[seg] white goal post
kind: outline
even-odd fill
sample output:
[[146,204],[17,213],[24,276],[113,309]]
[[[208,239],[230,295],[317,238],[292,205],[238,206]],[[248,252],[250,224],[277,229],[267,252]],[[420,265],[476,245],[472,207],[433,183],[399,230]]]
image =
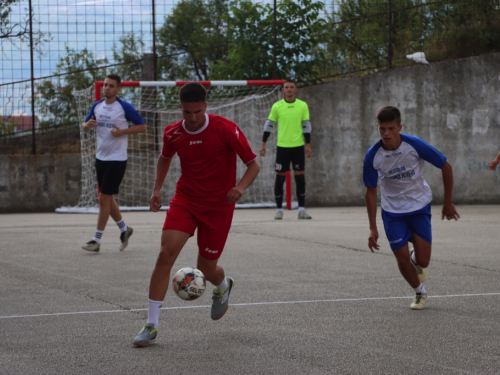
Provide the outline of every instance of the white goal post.
[[[162,137],[165,127],[182,119],[182,114],[179,108],[178,89],[189,81],[124,81],[119,96],[133,105],[142,116],[146,124],[146,132],[129,136],[127,169],[118,194],[114,197],[123,211],[138,210],[149,210],[149,201],[154,183],[157,159],[162,147]],[[225,117],[235,122],[245,134],[253,150],[258,156],[261,170],[256,180],[237,204],[238,208],[255,207],[275,207],[274,192],[276,147],[268,147],[266,157],[261,157],[259,153],[265,122],[274,103],[284,97],[281,89],[284,80],[257,80],[253,81],[196,81],[207,87],[207,112]],[[95,171],[96,135],[95,128],[85,134],[81,126],[93,103],[101,99],[101,92],[104,82],[100,81],[88,89],[73,92],[77,104],[80,127],[82,172],[81,179],[81,193],[77,207],[62,207],[55,210],[60,213],[98,213],[98,197]],[[180,162],[175,155],[162,190],[163,209],[167,209],[175,190],[175,184],[180,176]],[[291,208],[291,185],[288,178],[286,190],[287,207]],[[241,178],[245,170],[244,164],[238,161],[237,178]],[[268,142],[270,146],[276,143],[276,134],[272,134]]]

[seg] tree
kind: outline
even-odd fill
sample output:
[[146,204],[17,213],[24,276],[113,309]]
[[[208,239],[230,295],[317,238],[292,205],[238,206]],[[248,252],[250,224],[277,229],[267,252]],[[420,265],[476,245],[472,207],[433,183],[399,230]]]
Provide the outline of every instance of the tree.
[[[30,26],[29,22],[30,16],[32,19],[33,24],[33,11],[27,9],[24,16],[19,16],[19,18],[15,20],[12,14],[12,7],[20,2],[20,0],[0,0],[0,42],[7,40],[14,42],[14,41],[29,42]],[[40,31],[33,30],[32,36],[33,38],[33,47],[38,53],[42,54],[41,44],[47,40],[45,39],[46,35]]]
[[324,44],[327,40],[327,23],[320,15],[324,10],[324,3],[310,0],[282,0],[277,3],[276,22],[276,73],[274,69],[273,57],[274,39],[274,9],[268,4],[256,4],[249,0],[231,2],[230,18],[228,22],[231,45],[228,60],[219,60],[214,64],[212,72],[212,79],[257,79],[286,78],[292,76],[300,80],[311,80],[317,78],[324,62]]
[[121,64],[116,67],[116,70],[120,72],[119,74],[123,81],[140,81],[142,78],[142,74],[143,66],[142,59],[144,55],[145,48],[145,44],[142,39],[142,34],[137,36],[135,33],[130,33],[119,38],[120,45],[113,45],[113,59],[117,64]]
[[171,14],[166,16],[164,24],[158,31],[158,38],[157,51],[160,56],[159,69],[162,78],[168,80],[190,79],[197,80],[208,80],[210,75],[210,67],[212,62],[224,59],[227,54],[227,20],[228,4],[227,0],[183,0],[176,5]]
[[85,49],[79,52],[65,45],[66,54],[60,60],[56,67],[55,75],[61,76],[51,80],[46,80],[36,84],[36,100],[39,112],[43,119],[40,125],[42,128],[71,126],[79,122],[73,90],[79,90],[87,88],[93,85],[95,81],[104,80],[107,71],[100,66],[108,64],[107,58],[95,58],[92,52]]

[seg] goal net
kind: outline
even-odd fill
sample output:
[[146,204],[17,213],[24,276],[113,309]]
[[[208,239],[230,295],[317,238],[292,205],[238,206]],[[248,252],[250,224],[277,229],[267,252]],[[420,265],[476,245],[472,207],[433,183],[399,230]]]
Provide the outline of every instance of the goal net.
[[[144,119],[147,132],[128,136],[128,156],[127,169],[120,187],[120,193],[114,197],[122,210],[149,210],[149,201],[154,184],[157,159],[162,149],[162,137],[165,127],[182,119],[182,114],[179,108],[178,89],[187,82],[166,81],[162,82],[123,82],[119,97],[133,105]],[[284,81],[213,81],[201,82],[207,89],[208,113],[220,115],[235,122],[245,134],[253,151],[257,154],[261,169],[257,178],[238,202],[237,207],[275,207],[274,192],[275,168],[274,169],[276,147],[268,147],[264,158],[259,153],[265,121],[273,104],[283,97],[281,86]],[[101,89],[104,82],[96,82],[95,86],[84,90],[72,92],[77,103],[80,126],[82,171],[81,182],[81,194],[77,207],[60,207],[55,212],[98,212],[98,198],[95,168],[96,142],[96,133],[95,128],[85,134],[81,126],[93,103],[101,98]],[[176,183],[180,176],[180,160],[175,156],[162,189],[163,210],[167,208],[174,194]],[[241,178],[247,167],[238,159],[237,178]],[[269,146],[275,144],[276,134],[272,134],[268,142]]]

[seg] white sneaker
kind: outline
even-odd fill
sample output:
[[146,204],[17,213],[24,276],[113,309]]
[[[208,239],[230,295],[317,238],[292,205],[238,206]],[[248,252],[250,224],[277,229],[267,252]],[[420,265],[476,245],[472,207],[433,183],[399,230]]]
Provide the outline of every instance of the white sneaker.
[[298,215],[298,219],[301,220],[305,220],[312,219],[312,217],[311,216],[307,214],[305,210],[301,210],[303,211],[299,211]]
[[411,304],[410,308],[413,310],[420,310],[424,309],[426,303],[427,297],[427,293],[423,294],[424,293],[416,293],[412,303]]
[[283,218],[283,211],[277,211],[275,215],[274,220],[282,220]]

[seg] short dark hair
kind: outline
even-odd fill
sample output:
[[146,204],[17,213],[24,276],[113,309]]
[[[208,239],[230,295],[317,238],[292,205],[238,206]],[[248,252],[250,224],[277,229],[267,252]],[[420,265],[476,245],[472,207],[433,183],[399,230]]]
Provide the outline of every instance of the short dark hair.
[[378,111],[377,116],[378,123],[391,122],[395,120],[396,120],[398,124],[401,124],[401,114],[400,110],[396,107],[392,106],[387,106],[382,108]]
[[290,78],[288,78],[288,80],[287,78],[283,84],[283,86],[287,83],[293,83],[297,88],[297,84],[296,81]]
[[122,85],[121,84],[121,77],[119,75],[115,74],[110,74],[106,76],[106,78],[111,79],[116,81],[118,86]]
[[179,97],[181,102],[205,102],[207,94],[206,90],[203,85],[197,82],[189,82],[182,86],[179,92]]

